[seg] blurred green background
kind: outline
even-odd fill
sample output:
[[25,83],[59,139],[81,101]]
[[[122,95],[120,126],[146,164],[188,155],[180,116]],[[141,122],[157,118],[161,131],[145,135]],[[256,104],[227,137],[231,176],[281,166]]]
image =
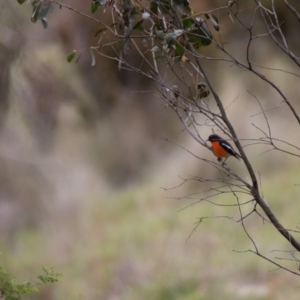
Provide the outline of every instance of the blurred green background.
[[[202,197],[201,191],[210,187],[207,183],[191,182],[172,190],[182,182],[181,177],[197,176],[212,177],[215,171],[175,145],[164,140],[166,138],[178,143],[199,156],[211,158],[212,154],[198,145],[185,133],[172,111],[150,92],[138,92],[151,90],[151,83],[135,74],[119,71],[115,63],[96,57],[97,64],[92,68],[90,53],[83,54],[79,63],[67,64],[66,57],[75,49],[83,49],[98,43],[94,36],[99,28],[89,20],[67,10],[55,8],[48,17],[49,27],[45,30],[40,22],[34,24],[30,23],[31,5],[18,5],[16,1],[2,0],[0,4],[0,167],[0,262],[19,280],[35,281],[42,265],[50,266],[63,275],[56,284],[40,287],[40,293],[29,295],[28,299],[107,299],[111,300],[150,299],[185,299],[189,300],[232,299],[299,299],[298,278],[281,270],[251,253],[236,253],[252,247],[240,224],[225,218],[206,219],[190,237],[199,217],[229,216],[238,219],[239,213],[235,207],[216,206],[204,201],[183,209]],[[218,91],[229,107],[228,112],[240,138],[247,139],[259,137],[262,133],[253,127],[253,123],[265,130],[266,126],[262,114],[256,115],[261,109],[247,90],[256,95],[265,108],[274,107],[281,101],[280,97],[265,84],[250,74],[231,65],[218,62],[203,61]],[[245,148],[256,171],[260,176],[264,196],[285,227],[292,228],[299,226],[298,199],[299,170],[296,158],[276,152],[261,155],[266,148],[256,146]],[[289,250],[290,246],[270,225],[253,215],[245,221],[262,253],[272,258],[289,256],[271,250]],[[269,38],[255,40],[251,56],[258,64],[296,72],[290,60],[277,49]],[[297,125],[284,105],[267,113],[274,136],[300,145]],[[228,42],[228,49],[244,62],[247,36],[239,24],[233,24],[225,13],[219,16],[222,37]],[[284,92],[299,110],[299,78],[283,73],[262,69]],[[299,41],[292,18],[286,18],[285,31],[295,52],[299,49]],[[192,1],[194,11],[204,11],[219,5],[224,5],[225,1]],[[63,2],[90,14],[90,2],[73,0]],[[241,162],[231,159],[228,163],[243,176],[248,178]],[[235,198],[227,195],[213,199],[220,204],[235,204]],[[202,50],[213,56],[220,55],[213,45]],[[210,128],[202,128],[201,133],[205,137],[211,133]],[[297,267],[293,261],[283,263],[296,271]],[[176,199],[194,193],[193,199]],[[281,7],[282,19],[288,13]],[[263,25],[258,23],[257,30],[263,30]]]

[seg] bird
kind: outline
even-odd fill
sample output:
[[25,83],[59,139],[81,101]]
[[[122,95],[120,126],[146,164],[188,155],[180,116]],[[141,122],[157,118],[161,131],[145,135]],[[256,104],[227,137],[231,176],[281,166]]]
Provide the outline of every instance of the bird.
[[223,163],[224,164],[226,160],[229,156],[233,156],[238,159],[242,158],[241,157],[233,148],[230,144],[230,143],[225,140],[219,136],[215,134],[213,134],[209,136],[207,141],[210,141],[212,146],[212,149],[214,153],[218,158],[218,161],[222,161],[222,158],[226,158],[225,159]]

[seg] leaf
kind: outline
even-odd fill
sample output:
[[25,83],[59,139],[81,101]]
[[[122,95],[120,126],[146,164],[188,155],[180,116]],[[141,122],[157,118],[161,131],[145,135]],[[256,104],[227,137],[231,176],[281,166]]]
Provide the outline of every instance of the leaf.
[[134,25],[133,30],[136,29],[140,30],[141,31],[144,29],[142,25],[141,25],[144,21],[144,19],[141,20]]
[[169,45],[166,43],[162,43],[162,50],[167,53],[171,52],[170,51]]
[[164,40],[165,39],[165,35],[164,31],[160,30],[159,29],[156,33],[156,37],[161,40]]
[[150,9],[153,14],[158,15],[158,3],[155,1],[151,1],[150,4]]
[[193,27],[196,28],[191,30],[190,30],[188,34],[189,40],[192,44],[193,43],[195,48],[199,48],[201,46],[207,46],[211,44],[213,36],[206,23],[202,18],[197,17],[196,19],[195,17],[195,23]]
[[199,36],[199,31],[194,31],[190,33],[192,34],[188,34],[189,38],[189,42],[193,43],[194,47],[197,49],[202,46],[207,46],[211,44],[211,40],[208,39],[204,37],[202,31]]
[[35,5],[33,3],[33,12],[31,18],[31,20],[33,23],[37,23],[36,22],[38,18],[39,12],[41,7],[41,3],[39,3]]
[[191,9],[189,5],[189,1],[187,0],[173,0],[173,3],[176,9],[182,14],[186,15],[190,15],[191,13]]
[[91,12],[94,13],[95,13],[100,5],[98,2],[94,2],[94,0],[91,5]]
[[110,27],[114,27],[120,23],[114,22],[116,23],[112,23],[111,25],[108,26]]
[[72,62],[72,61],[74,58],[76,54],[75,50],[74,52],[67,57],[67,60],[69,63]]
[[205,14],[205,15],[208,20],[209,18],[212,23],[215,30],[218,31],[220,30],[220,28],[217,17],[216,17],[213,15],[209,14]]
[[173,32],[166,34],[164,38],[164,39],[167,43],[171,43],[176,42],[176,39],[177,35]]
[[188,29],[188,28],[192,27],[195,22],[194,21],[192,18],[185,16],[187,15],[182,15],[182,21],[183,27],[184,29]]
[[159,46],[155,46],[149,51],[153,52],[157,52],[162,50]]
[[93,0],[93,1],[91,5],[91,9],[92,13],[95,13],[97,10],[99,6],[104,6],[106,4],[106,0]]
[[95,34],[95,37],[101,33],[102,32],[108,29],[106,28],[101,28],[103,29],[99,29]]
[[23,4],[26,0],[17,0],[19,4]]
[[48,26],[48,23],[47,18],[43,18],[41,19],[42,23],[42,24],[45,30]]
[[45,23],[44,25],[43,19],[45,19],[47,14],[51,11],[52,11],[52,4],[49,2],[41,2],[36,0],[32,2],[33,10],[32,17],[31,15],[31,20],[33,23],[37,23],[35,22],[40,19],[42,22],[45,29]]
[[213,37],[212,33],[211,32],[206,23],[207,22],[203,22],[201,28],[201,29],[203,32],[206,38],[209,39],[210,43]]
[[91,67],[92,65],[92,67],[96,65],[96,60],[94,54],[93,49],[90,48],[90,52],[92,60]]
[[177,43],[176,45],[175,54],[176,57],[180,57],[180,60],[183,54],[184,54],[185,50],[183,46],[181,44]]
[[176,29],[175,31],[174,29],[174,33],[176,36],[177,37],[181,36],[183,34],[184,30],[180,29]]

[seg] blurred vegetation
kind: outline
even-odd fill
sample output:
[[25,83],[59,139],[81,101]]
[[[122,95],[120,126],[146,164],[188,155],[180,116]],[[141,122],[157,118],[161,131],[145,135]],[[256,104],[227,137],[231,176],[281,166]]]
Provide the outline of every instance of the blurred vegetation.
[[[180,178],[193,174],[209,176],[213,171],[183,150],[161,139],[167,138],[204,157],[212,154],[201,148],[185,133],[174,115],[150,91],[150,82],[130,72],[118,71],[115,63],[98,57],[96,65],[91,67],[91,53],[83,53],[79,63],[68,64],[66,58],[75,49],[84,49],[97,42],[95,34],[99,28],[89,20],[67,10],[55,8],[48,16],[48,26],[45,30],[41,22],[30,23],[32,7],[25,4],[21,6],[15,1],[3,0],[0,4],[0,142],[0,231],[3,280],[12,283],[26,281],[25,285],[13,284],[19,294],[35,291],[36,286],[27,282],[34,282],[43,265],[51,265],[55,270],[41,279],[56,278],[56,272],[63,274],[54,285],[38,285],[39,293],[32,293],[27,299],[106,299],[111,300],[154,299],[161,300],[170,299],[205,300],[226,298],[237,299],[298,299],[297,278],[273,267],[253,254],[232,252],[249,250],[250,244],[240,226],[226,218],[207,219],[191,234],[199,217],[238,216],[235,210],[202,202],[189,207],[195,200],[176,200],[182,195],[201,192],[201,185],[196,182],[172,189],[182,182]],[[249,151],[249,156],[260,174],[264,194],[285,224],[294,226],[299,223],[297,198],[298,166],[294,158],[275,153],[261,154],[264,148],[258,147]],[[260,109],[246,90],[256,90],[265,105],[272,105],[266,100],[278,97],[270,89],[245,72],[236,70],[228,75],[229,70],[214,62],[204,62],[215,79],[218,88],[229,106],[229,114],[240,135],[253,137],[257,134],[251,123],[254,119],[259,125],[264,123],[262,115],[251,117]],[[268,253],[279,243],[285,250],[288,246],[269,224],[262,224],[260,219],[254,217],[247,220],[250,230],[263,252]],[[285,107],[270,112],[270,122],[276,135],[299,141],[298,133],[290,128],[294,125]],[[279,54],[270,42],[260,40],[257,49],[265,54],[265,64],[280,68],[292,68],[290,62]],[[229,18],[220,18],[222,34],[236,54],[245,40],[242,29],[237,23],[234,37],[227,25],[232,23]],[[270,73],[292,99],[298,99],[298,80],[285,75]],[[286,9],[282,6],[282,19],[292,47],[299,49],[299,40],[291,18],[286,18]],[[85,1],[69,0],[63,2],[89,14],[91,8]],[[193,9],[201,11],[208,10],[220,1],[197,2],[193,1]],[[230,203],[235,200],[225,196],[214,200],[221,203]],[[241,169],[237,162],[231,162],[234,168]],[[202,52],[216,51],[212,46]],[[12,280],[8,274],[14,274],[16,279]]]
[[30,294],[38,292],[38,286],[42,283],[44,284],[57,282],[57,278],[61,275],[57,273],[51,268],[49,269],[43,266],[43,274],[39,275],[38,278],[41,282],[33,284],[29,282],[17,283],[14,277],[13,277],[0,265],[0,296],[7,300],[17,300],[22,299],[24,295]]

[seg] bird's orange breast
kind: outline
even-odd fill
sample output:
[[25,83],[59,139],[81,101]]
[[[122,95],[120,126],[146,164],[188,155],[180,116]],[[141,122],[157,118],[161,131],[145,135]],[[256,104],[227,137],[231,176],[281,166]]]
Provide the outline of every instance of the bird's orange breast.
[[212,142],[211,142],[214,154],[218,157],[225,158],[229,156],[230,154],[222,147],[218,141],[214,141]]

